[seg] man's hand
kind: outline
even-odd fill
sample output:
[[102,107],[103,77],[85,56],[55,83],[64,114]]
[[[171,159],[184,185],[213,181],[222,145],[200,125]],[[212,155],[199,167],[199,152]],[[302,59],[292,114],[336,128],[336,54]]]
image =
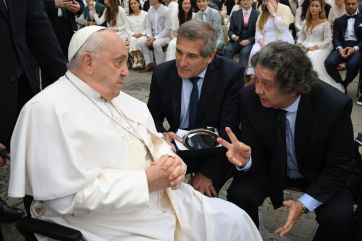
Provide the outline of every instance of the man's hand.
[[233,41],[238,41],[239,40],[239,36],[237,36],[233,34],[231,37]]
[[55,7],[58,8],[64,7],[70,2],[72,1],[70,0],[54,0]]
[[209,197],[216,197],[217,195],[217,193],[213,185],[213,181],[201,173],[199,172],[198,172],[191,178],[190,182],[193,187],[200,192],[205,195]]
[[353,55],[353,54],[357,52],[357,50],[355,48],[351,47],[347,48],[346,47],[345,53],[346,51],[346,58],[348,58]]
[[184,180],[186,171],[186,166],[181,159],[177,156],[173,157],[169,156],[163,156],[158,160],[154,161],[148,169],[147,167],[146,174],[148,182],[149,190],[151,192],[158,190],[165,189],[169,187],[176,189],[181,183]]
[[275,232],[276,235],[283,236],[287,234],[291,229],[295,223],[299,218],[303,212],[303,205],[300,201],[296,200],[287,200],[283,202],[283,205],[288,208],[288,216],[285,224],[277,229]]
[[147,46],[152,46],[155,39],[152,37],[147,37],[147,41],[146,42]]
[[245,39],[247,40],[242,40],[238,43],[242,46],[246,46],[250,43],[249,40]]
[[164,132],[163,135],[167,143],[171,145],[174,152],[176,152],[176,148],[174,144],[173,143],[174,139],[175,140],[179,142],[183,143],[183,141],[182,137],[181,137],[175,133],[173,132]]
[[[0,166],[1,168],[4,164],[5,166],[6,160],[6,158],[0,155]],[[2,144],[0,142],[0,150],[4,150],[7,148]]]
[[63,7],[67,8],[66,9],[73,13],[77,13],[80,9],[80,4],[76,1],[71,1]]
[[243,143],[238,141],[237,138],[229,127],[226,127],[225,130],[227,134],[231,141],[231,143],[230,143],[225,140],[221,138],[217,138],[217,142],[225,147],[228,151],[226,152],[226,156],[231,163],[237,166],[241,166],[242,167],[246,165],[248,160],[250,159],[251,154],[251,150],[250,146],[246,145]]
[[345,54],[347,53],[346,49],[342,48],[340,48],[338,50],[339,54],[342,58],[346,58],[349,57]]

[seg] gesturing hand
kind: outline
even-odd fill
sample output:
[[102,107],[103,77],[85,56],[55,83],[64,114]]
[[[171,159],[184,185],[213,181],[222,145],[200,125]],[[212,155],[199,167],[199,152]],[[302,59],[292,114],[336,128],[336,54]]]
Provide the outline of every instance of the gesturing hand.
[[303,205],[300,201],[296,200],[287,200],[283,202],[283,205],[288,208],[288,216],[286,221],[284,225],[278,228],[274,233],[280,236],[283,236],[289,232],[295,223],[301,215],[303,212]]
[[246,145],[243,143],[237,140],[237,138],[229,127],[226,127],[225,130],[227,134],[231,141],[231,143],[230,143],[225,140],[221,138],[217,138],[217,142],[225,147],[228,151],[226,152],[226,156],[230,162],[237,166],[245,166],[251,155],[251,150],[250,146]]

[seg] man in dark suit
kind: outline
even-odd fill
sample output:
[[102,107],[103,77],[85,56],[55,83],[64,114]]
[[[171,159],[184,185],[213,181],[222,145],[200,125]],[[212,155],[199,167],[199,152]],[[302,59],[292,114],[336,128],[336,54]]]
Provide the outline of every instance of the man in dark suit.
[[[337,83],[340,83],[347,89],[348,84],[357,76],[359,65],[361,60],[362,44],[362,15],[358,11],[359,0],[345,0],[346,14],[336,19],[333,25],[333,44],[334,48],[325,61],[325,66],[328,73]],[[337,69],[337,65],[343,62],[346,62],[346,79],[343,81]]]
[[47,14],[52,25],[57,38],[65,56],[69,55],[68,54],[68,47],[72,36],[74,32],[78,29],[75,17],[80,15],[83,11],[84,7],[84,4],[82,0],[43,0]]
[[[249,214],[256,224],[258,224],[258,208],[269,195],[275,209],[284,206],[288,209],[288,216],[285,224],[276,230],[276,234],[282,236],[288,233],[300,216],[304,213],[314,211],[319,226],[313,240],[352,240],[353,216],[353,197],[351,189],[347,188],[348,181],[354,161],[353,156],[353,130],[350,116],[352,108],[352,103],[351,99],[319,80],[308,57],[297,46],[278,41],[268,45],[253,57],[252,64],[255,68],[256,76],[256,85],[242,91],[241,98],[241,141],[240,143],[229,129],[228,132],[231,143],[218,139],[228,150],[227,155],[229,161],[233,163],[239,171],[235,174],[233,182],[229,187],[227,199],[242,208]],[[298,187],[303,193],[297,200],[283,200],[283,189],[288,187]]]
[[239,54],[239,62],[245,70],[247,66],[250,52],[255,41],[256,21],[259,14],[257,10],[252,9],[253,0],[240,0],[242,9],[239,10],[233,13],[231,17],[230,26],[228,32],[229,40],[225,49],[224,50],[224,56],[228,58],[233,59],[234,55]]
[[[182,138],[174,133],[179,129],[205,128],[209,126],[219,128],[221,136],[225,136],[224,127],[229,126],[236,130],[239,122],[238,110],[239,106],[238,97],[242,82],[242,68],[234,62],[216,55],[216,32],[208,23],[196,20],[192,20],[185,23],[179,28],[176,49],[176,60],[170,61],[157,66],[152,77],[148,106],[153,117],[158,131],[163,133],[167,141],[172,143],[175,139],[182,142]],[[185,160],[191,173],[195,173],[191,181],[194,188],[209,196],[216,196],[218,191],[225,182],[225,174],[229,164],[223,155],[189,160]],[[165,117],[170,126],[167,131],[163,124]],[[195,105],[198,110],[194,113]],[[195,102],[193,96],[197,98]]]
[[[56,80],[66,72],[66,63],[65,58],[62,53],[45,12],[43,4],[38,0],[18,0],[14,1],[6,0],[0,0],[0,31],[1,35],[0,46],[0,104],[1,121],[0,130],[0,149],[6,148],[1,143],[9,147],[10,138],[18,113],[25,102],[40,90],[40,83],[36,76],[36,66],[34,56],[41,67],[44,79],[42,81],[44,86],[48,85]],[[0,199],[0,220],[12,220],[18,218],[24,214],[21,210],[14,209],[6,205],[7,204]],[[0,163],[4,163],[4,158]]]

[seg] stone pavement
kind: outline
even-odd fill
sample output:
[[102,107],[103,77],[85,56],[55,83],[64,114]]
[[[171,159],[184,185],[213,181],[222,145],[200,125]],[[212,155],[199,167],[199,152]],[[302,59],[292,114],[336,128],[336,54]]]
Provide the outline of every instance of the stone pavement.
[[[287,211],[284,207],[274,211],[268,198],[260,209],[262,224],[260,228],[260,231],[265,241],[308,241],[312,239],[317,227],[314,214],[303,215],[297,223],[285,238],[277,238],[272,234],[274,230],[285,222],[287,214]],[[130,75],[125,79],[123,89],[127,93],[145,102],[148,100],[149,88],[151,77],[151,73],[139,73],[134,71],[130,71]],[[362,131],[362,107],[355,104],[356,98],[357,80],[350,84],[348,95],[353,99],[353,103],[352,119],[354,127],[355,136],[360,131]],[[13,199],[7,198],[7,188],[9,168],[8,163],[5,167],[0,169],[0,196],[10,204],[18,207],[22,207],[22,200],[18,199]],[[20,241],[24,240],[20,234],[17,231],[14,223],[2,223],[4,236],[6,241]],[[299,193],[292,191],[286,191],[285,193],[286,197],[298,197]],[[227,187],[231,180],[229,180],[220,193],[220,197],[225,199]]]

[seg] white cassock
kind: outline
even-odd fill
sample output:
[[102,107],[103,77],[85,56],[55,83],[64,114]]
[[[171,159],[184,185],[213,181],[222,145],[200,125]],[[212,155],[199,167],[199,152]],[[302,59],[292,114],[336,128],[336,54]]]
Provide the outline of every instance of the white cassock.
[[194,241],[245,241],[262,240],[253,222],[245,212],[233,204],[217,198],[209,198],[196,191],[188,184],[183,184],[176,190],[169,189],[149,193],[145,169],[151,164],[152,158],[157,159],[164,155],[174,155],[169,145],[162,139],[162,135],[156,132],[152,118],[145,104],[122,92],[110,102],[103,101],[99,93],[68,71],[66,75],[37,95],[27,103],[21,112],[13,134],[11,146],[12,152],[11,173],[9,188],[9,197],[23,197],[26,193],[35,197],[31,209],[32,215],[38,218],[53,221],[80,230],[86,240],[115,240],[140,241],[152,240],[169,241],[173,240]]

